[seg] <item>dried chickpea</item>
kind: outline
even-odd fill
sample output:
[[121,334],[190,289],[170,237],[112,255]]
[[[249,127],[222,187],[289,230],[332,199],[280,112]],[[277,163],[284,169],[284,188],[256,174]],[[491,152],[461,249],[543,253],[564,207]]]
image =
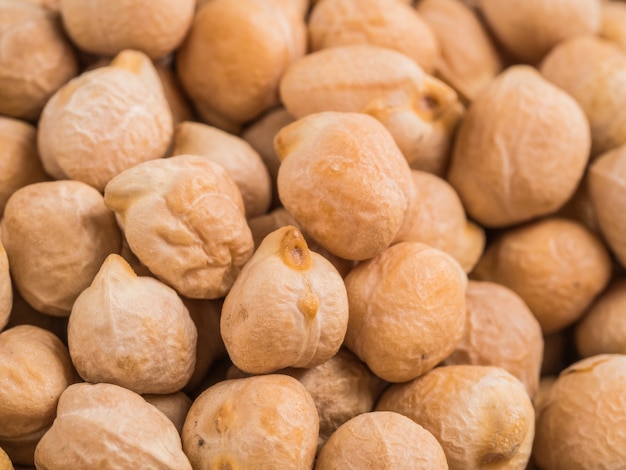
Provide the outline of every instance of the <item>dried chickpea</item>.
[[0,161],[1,165],[0,170],[0,217],[3,213],[6,203],[10,196],[18,189],[29,184],[44,181],[48,179],[44,171],[37,152],[36,135],[36,128],[26,122],[0,116]]
[[157,74],[150,60],[144,54],[134,51],[125,51],[117,56],[110,65],[86,72],[66,84],[47,102],[39,122],[38,147],[45,170],[56,179],[73,179],[85,182],[102,191],[109,180],[123,171],[141,162],[163,157],[173,134],[172,117]]
[[65,38],[58,20],[53,14],[36,5],[20,0],[0,0],[0,44],[2,44],[2,54],[0,58],[0,114],[10,117],[32,121],[37,120],[46,102],[60,87],[77,74],[78,66],[72,47]]
[[626,78],[626,56],[617,46],[606,40],[592,36],[583,36],[564,41],[555,47],[546,57],[541,65],[540,70],[545,78],[572,96],[584,111],[590,125],[592,140],[592,155],[603,153],[626,143],[626,116],[621,111],[626,103],[626,92],[622,84]]
[[375,257],[359,264],[347,275],[345,281],[349,304],[350,313],[345,345],[359,357],[376,375],[389,382],[404,382],[415,378],[427,372],[452,353],[463,335],[466,318],[465,294],[467,276],[455,260],[444,252],[420,243],[404,242],[393,245]]
[[143,397],[146,401],[154,406],[172,421],[179,434],[182,434],[182,430],[186,416],[192,404],[192,400],[183,392],[178,392],[170,394],[151,394],[143,395]]
[[275,230],[265,238],[252,257],[243,268],[226,296],[222,310],[220,329],[224,343],[231,359],[236,366],[246,372],[259,374],[273,372],[286,367],[313,367],[327,361],[336,354],[343,342],[348,322],[348,304],[345,286],[341,277],[332,264],[320,255],[310,251],[300,231],[291,225]]
[[538,320],[544,334],[554,333],[574,323],[584,312],[598,294],[604,290],[611,276],[611,265],[608,253],[600,241],[581,224],[565,219],[549,218],[504,232],[500,238],[488,248],[473,272],[475,279],[495,282],[509,287],[523,299]]
[[464,335],[453,353],[445,359],[444,364],[448,365],[459,364],[483,365],[501,367],[521,381],[531,398],[535,395],[539,381],[543,355],[543,338],[540,325],[524,301],[513,291],[499,284],[469,280],[466,293],[467,321]]
[[278,173],[278,191],[283,205],[309,235],[328,251],[344,259],[361,260],[370,258],[381,252],[391,244],[403,224],[411,199],[412,185],[409,167],[387,130],[376,120],[364,114],[332,112],[311,114],[283,128],[275,138],[276,151],[282,162]]
[[327,48],[364,43],[396,50],[411,58],[428,73],[432,73],[440,57],[437,39],[429,26],[413,8],[398,1],[380,0],[325,0],[317,3],[311,12],[308,25],[311,50],[316,51]]
[[376,411],[362,414],[353,418],[337,429],[320,452],[315,465],[315,470],[358,470],[387,468],[413,470],[447,470],[448,466],[445,454],[437,439],[428,431],[412,420],[398,413],[386,411]]
[[588,172],[588,185],[590,197],[600,230],[610,248],[622,266],[626,267],[626,224],[624,216],[626,209],[626,144],[599,156],[591,165]]
[[622,51],[626,52],[626,6],[623,2],[617,1],[604,1],[602,4],[602,25],[599,32],[600,36],[616,44]]
[[191,122],[183,122],[176,126],[174,136],[174,147],[172,151],[172,156],[186,154],[203,156],[224,167],[237,185],[242,195],[247,219],[267,213],[271,200],[271,182],[269,174],[259,154],[244,140],[216,128],[201,123]]
[[192,99],[201,118],[209,124],[231,131],[236,131],[243,124],[257,117],[264,111],[278,104],[278,83],[287,65],[305,50],[303,46],[297,44],[298,39],[305,42],[306,36],[293,28],[305,28],[301,18],[296,26],[294,17],[274,2],[255,0],[213,0],[205,5],[195,16],[191,28],[176,57],[176,68],[183,87]]
[[486,30],[475,12],[458,0],[421,0],[417,5],[417,11],[434,32],[441,50],[436,66],[436,75],[456,89],[467,100],[472,101],[493,79],[503,67],[501,59]]
[[411,174],[414,188],[413,199],[410,210],[405,219],[404,226],[396,237],[395,242],[406,241],[420,242],[441,250],[451,255],[456,259],[466,272],[470,272],[482,254],[485,244],[485,235],[483,229],[466,218],[465,211],[458,195],[449,183],[433,174],[412,169]]
[[60,397],[56,418],[52,426],[39,442],[35,451],[35,466],[42,470],[75,470],[87,468],[112,468],[128,470],[141,468],[152,469],[191,470],[191,466],[181,447],[180,437],[173,423],[160,411],[137,394],[120,386],[105,383],[97,384],[80,383],[68,387]]
[[104,197],[106,205],[115,211],[122,223],[127,241],[132,251],[145,266],[160,279],[176,289],[179,294],[192,298],[215,299],[224,296],[231,286],[240,269],[252,254],[253,240],[245,219],[243,203],[240,191],[223,167],[200,156],[184,155],[145,162],[124,171],[107,184]]
[[318,415],[313,400],[302,384],[292,377],[276,374],[223,381],[207,389],[194,401],[185,421],[182,437],[183,447],[194,468],[259,468],[276,469],[289,468],[306,470],[312,468],[317,444],[318,428]]
[[181,122],[194,120],[195,115],[190,102],[184,93],[177,77],[176,77],[169,61],[161,61],[155,64],[155,68],[160,80],[165,98],[169,105],[172,116],[173,123],[177,124]]
[[37,441],[53,422],[56,413],[59,397],[64,390],[78,379],[75,372],[67,349],[56,335],[37,327],[28,325],[20,325],[0,332],[0,376],[4,382],[0,390],[0,447],[4,448],[16,463],[25,463],[32,462],[32,453],[27,450],[17,459],[9,447],[18,450],[24,445],[32,451]]
[[562,372],[552,386],[541,408],[537,410],[536,437],[532,456],[541,468],[548,470],[570,470],[575,469],[598,470],[623,468],[626,457],[626,448],[623,444],[623,437],[626,433],[626,412],[624,406],[624,390],[626,386],[626,356],[619,354],[613,355],[598,355],[578,361]]
[[580,356],[584,358],[599,354],[626,354],[626,279],[620,278],[612,283],[608,289],[599,296],[576,326],[575,333],[576,346]]
[[145,0],[141,1],[109,0],[97,3],[91,3],[80,0],[60,0],[60,11],[65,29],[72,40],[80,49],[97,55],[112,56],[126,49],[140,50],[153,59],[164,57],[174,50],[182,42],[192,22],[195,0]]
[[111,253],[118,253],[121,247],[121,235],[113,214],[105,205],[102,195],[95,189],[82,182],[65,180],[32,184],[19,189],[8,200],[2,222],[2,238],[7,254],[13,282],[15,286],[26,301],[38,311],[55,316],[68,316],[77,297],[92,281],[105,258]]
[[533,443],[535,418],[533,406],[522,383],[506,371],[498,367],[471,365],[456,365],[437,368],[410,382],[393,385],[384,392],[376,407],[376,411],[394,411],[405,415],[432,433],[443,447],[450,470],[469,470],[489,468],[525,469],[530,456]]
[[0,239],[0,332],[7,326],[13,306],[13,292],[7,255],[2,241]]
[[574,2],[567,0],[527,0],[523,2],[512,0],[480,0],[479,7],[492,31],[501,43],[516,57],[528,63],[537,63],[556,45],[570,38],[599,32],[601,21],[601,2],[597,0],[578,0]]
[[83,379],[92,383],[106,382],[122,386],[137,393],[173,393],[183,388],[194,370],[196,349],[197,331],[186,307],[173,289],[151,277],[138,277],[120,255],[112,254],[107,257],[90,286],[79,295],[73,306],[68,325],[68,345],[73,364]]
[[573,99],[541,77],[536,70],[528,66],[512,66],[498,76],[471,105],[459,128],[448,172],[448,180],[457,191],[469,215],[484,226],[491,227],[509,226],[551,213],[566,203],[576,189],[583,175],[589,156],[590,143],[589,126],[581,109]]
[[280,94],[287,111],[297,118],[324,111],[359,112],[370,114],[386,127],[412,168],[427,171],[441,175],[445,172],[453,133],[464,110],[455,91],[443,82],[426,74],[415,62],[399,52],[376,46],[361,44],[324,49],[308,55],[293,63],[287,70],[280,83]]

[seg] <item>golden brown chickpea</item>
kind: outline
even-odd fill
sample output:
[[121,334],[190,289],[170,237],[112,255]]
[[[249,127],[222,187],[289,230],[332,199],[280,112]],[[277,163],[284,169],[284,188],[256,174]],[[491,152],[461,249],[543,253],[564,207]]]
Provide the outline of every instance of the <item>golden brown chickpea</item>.
[[194,468],[263,468],[274,469],[291,468],[301,470],[312,469],[317,444],[318,428],[318,415],[313,400],[302,384],[292,377],[275,374],[223,381],[207,389],[194,401],[185,421],[182,437],[183,447]]
[[402,384],[395,384],[385,391],[376,407],[378,411],[394,411],[405,415],[432,433],[443,447],[450,470],[477,470],[491,467],[524,470],[529,459],[533,443],[535,418],[533,406],[522,383],[503,369],[496,367],[473,365],[441,366],[412,381]]
[[344,423],[330,438],[318,456],[314,470],[359,470],[389,468],[400,470],[449,470],[445,454],[436,438],[428,431],[410,419],[398,413],[386,411],[378,411],[359,415]]
[[78,66],[72,47],[65,38],[58,20],[53,14],[36,5],[20,0],[0,0],[0,42],[2,46],[2,54],[0,58],[0,114],[11,117],[33,121],[37,120],[46,102],[60,87],[77,74]]
[[431,369],[453,352],[457,344],[462,339],[466,318],[465,295],[467,276],[455,260],[444,252],[419,243],[405,242],[393,245],[377,256],[356,266],[345,279],[350,311],[345,343],[376,375],[389,382],[403,382],[416,378]]
[[533,452],[533,456],[540,468],[548,470],[565,470],[578,469],[593,470],[622,468],[626,459],[626,448],[622,445],[623,437],[626,433],[626,411],[624,407],[624,390],[626,386],[626,356],[619,354],[613,355],[597,355],[577,362],[562,372],[552,386],[542,406],[537,411],[536,437]]
[[58,316],[68,316],[77,297],[92,281],[105,258],[111,253],[118,253],[121,247],[121,235],[113,213],[105,206],[102,195],[95,189],[82,182],[64,180],[31,184],[18,190],[8,199],[2,223],[2,238],[8,257],[13,282],[26,301],[40,312]]
[[160,411],[137,394],[118,385],[80,383],[68,387],[60,397],[56,418],[52,426],[39,442],[35,451],[35,465],[40,470],[77,470],[83,468],[113,468],[126,470],[144,468],[175,470],[191,470],[191,466],[181,447],[180,437],[173,423]]
[[572,324],[580,317],[598,294],[604,290],[611,276],[611,265],[608,253],[600,241],[581,224],[565,219],[549,218],[504,232],[500,238],[488,248],[473,272],[475,279],[497,282],[510,288],[524,300],[539,322],[545,335],[554,333]]
[[320,255],[310,251],[300,231],[291,225],[275,230],[265,238],[253,256],[243,268],[226,296],[222,310],[220,331],[230,358],[237,367],[246,372],[258,374],[273,372],[286,367],[314,367],[328,360],[337,353],[343,341],[348,323],[348,301],[343,280],[332,264]]

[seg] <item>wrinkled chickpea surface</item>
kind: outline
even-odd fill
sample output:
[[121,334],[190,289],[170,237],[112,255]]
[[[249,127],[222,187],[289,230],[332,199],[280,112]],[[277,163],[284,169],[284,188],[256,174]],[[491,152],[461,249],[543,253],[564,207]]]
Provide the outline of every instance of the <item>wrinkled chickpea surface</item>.
[[618,470],[626,467],[626,3],[620,0],[119,0],[0,0],[0,470],[145,469],[459,469]]

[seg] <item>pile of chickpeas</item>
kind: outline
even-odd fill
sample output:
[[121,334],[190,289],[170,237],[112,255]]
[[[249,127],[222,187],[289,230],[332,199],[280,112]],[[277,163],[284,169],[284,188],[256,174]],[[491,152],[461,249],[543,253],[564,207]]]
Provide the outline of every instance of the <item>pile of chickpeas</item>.
[[452,469],[624,470],[626,461],[626,2],[615,0],[106,0],[0,0],[0,470],[145,469],[283,470]]

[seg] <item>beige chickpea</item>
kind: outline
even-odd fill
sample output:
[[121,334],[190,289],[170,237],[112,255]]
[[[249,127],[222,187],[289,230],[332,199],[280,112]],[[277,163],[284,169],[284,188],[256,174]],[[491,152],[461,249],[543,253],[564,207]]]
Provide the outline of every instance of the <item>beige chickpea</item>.
[[271,182],[269,174],[259,154],[244,140],[211,126],[194,122],[183,122],[176,126],[174,136],[174,147],[172,151],[172,156],[186,154],[203,156],[224,167],[237,185],[242,195],[247,219],[267,213],[271,199]]
[[621,84],[626,78],[626,55],[615,45],[607,40],[592,36],[583,36],[564,41],[555,47],[542,62],[540,69],[543,76],[573,97],[585,113],[591,130],[593,156],[603,153],[626,143],[626,118],[621,111],[626,103],[626,93]]
[[413,8],[400,2],[385,0],[325,0],[316,4],[311,13],[308,26],[311,50],[315,51],[333,47],[364,43],[396,50],[411,58],[427,72],[432,74],[439,59],[439,46],[435,35],[429,26]]
[[13,292],[7,255],[3,244],[0,239],[0,333],[8,323],[13,304]]
[[8,200],[2,222],[2,238],[7,254],[13,282],[24,299],[38,311],[55,316],[68,316],[77,297],[92,281],[104,259],[111,253],[118,253],[121,247],[121,235],[113,214],[104,204],[103,197],[98,191],[84,183],[64,180],[31,184],[19,189]]
[[328,48],[312,53],[293,63],[287,70],[280,83],[280,95],[287,111],[297,118],[324,111],[359,112],[370,114],[386,127],[412,168],[427,171],[441,175],[445,172],[453,134],[464,110],[455,91],[443,82],[426,74],[416,63],[397,51],[367,44]]
[[176,124],[186,121],[190,121],[194,120],[195,116],[190,102],[183,92],[182,87],[177,77],[172,69],[172,65],[170,61],[163,60],[159,62],[155,63],[155,68],[160,80],[165,98],[168,103],[172,116],[173,123]]
[[502,61],[486,29],[475,12],[463,3],[457,0],[422,0],[417,5],[417,11],[432,30],[439,44],[441,52],[436,63],[436,75],[456,89],[465,99],[472,101],[490,83],[503,67]]
[[475,279],[497,282],[510,288],[524,300],[539,322],[544,334],[554,333],[572,324],[579,319],[597,295],[604,290],[611,276],[611,265],[608,253],[600,241],[581,224],[566,219],[548,218],[504,232],[501,237],[489,246],[473,272]]
[[623,437],[626,432],[626,413],[624,407],[624,389],[626,385],[626,356],[620,354],[608,355],[603,354],[584,359],[575,363],[561,373],[552,386],[542,406],[537,410],[536,437],[532,456],[541,469],[560,470],[579,469],[596,470],[612,468],[621,468],[626,460],[626,449],[622,444]]
[[119,255],[111,254],[104,262],[90,286],[80,294],[73,306],[68,325],[68,342],[73,364],[83,379],[92,383],[106,382],[122,386],[137,393],[175,393],[183,388],[194,370],[196,349],[197,331],[186,307],[173,289],[151,277],[138,277]]
[[331,253],[345,259],[358,260],[371,258],[391,244],[403,224],[411,199],[412,186],[409,167],[387,130],[373,118],[364,114],[352,113],[326,112],[313,114],[283,128],[276,137],[275,145],[277,153],[282,162],[278,173],[278,191],[284,207],[310,236]]
[[220,329],[224,343],[231,359],[236,366],[246,372],[259,374],[273,372],[286,367],[313,367],[327,361],[336,354],[343,342],[348,322],[348,301],[343,280],[332,264],[320,255],[310,251],[300,231],[292,226],[286,226],[271,233],[263,241],[253,256],[243,268],[226,296],[222,310]]
[[195,16],[191,28],[176,57],[176,67],[183,86],[192,99],[201,118],[209,124],[231,131],[236,131],[243,124],[256,118],[263,112],[278,104],[278,83],[288,64],[304,52],[304,23],[287,12],[276,2],[252,0],[213,0],[205,5]]
[[427,430],[407,417],[395,412],[383,411],[360,414],[345,423],[335,431],[321,451],[316,461],[315,470],[332,470],[349,469],[358,470],[387,468],[413,470],[447,470],[448,466],[445,454],[437,439]]
[[626,266],[626,223],[623,216],[626,209],[626,144],[599,156],[591,165],[588,172],[588,188],[592,206],[601,232],[610,248],[622,266]]
[[626,6],[623,2],[617,1],[604,1],[601,6],[602,10],[602,24],[599,33],[600,36],[616,44],[622,51],[626,52]]
[[526,66],[513,66],[498,76],[472,104],[459,128],[448,172],[448,180],[458,192],[469,215],[485,227],[500,227],[512,225],[554,212],[568,201],[576,189],[583,175],[588,160],[591,141],[588,124],[581,109],[571,97],[548,82],[533,68]]
[[60,87],[77,74],[78,66],[74,52],[70,44],[64,37],[60,23],[53,14],[36,5],[20,0],[1,0],[0,5],[0,41],[3,50],[0,60],[0,115],[33,121],[37,120],[46,102]]
[[419,243],[405,242],[393,245],[375,257],[356,266],[345,279],[350,311],[345,343],[376,375],[389,382],[404,382],[415,378],[427,372],[452,353],[463,335],[466,319],[465,293],[468,276],[452,257],[441,251]]
[[523,383],[530,397],[534,397],[538,387],[543,356],[543,337],[540,325],[524,301],[513,291],[499,284],[469,280],[466,293],[467,321],[464,335],[453,353],[444,360],[445,365],[462,364],[484,365],[500,367],[513,375]]
[[[0,389],[0,447],[4,448],[16,463],[32,463],[34,445],[53,422],[56,413],[59,396],[67,387],[78,380],[66,347],[55,335],[38,327],[27,325],[20,325],[6,330],[0,333],[0,376],[4,382]],[[18,451],[18,455],[13,454]]]
[[46,104],[39,124],[38,147],[45,170],[56,179],[72,179],[82,181],[102,191],[109,180],[123,171],[141,162],[163,157],[173,134],[172,117],[157,74],[150,60],[144,54],[134,51],[125,51],[116,57],[110,65],[84,73],[61,88]]
[[140,468],[153,468],[177,470],[191,470],[191,466],[181,447],[180,437],[173,423],[160,411],[137,394],[120,386],[105,383],[97,384],[80,383],[68,387],[60,397],[55,422],[39,442],[35,451],[35,466],[40,469],[54,470],[103,467],[128,470]]
[[147,394],[142,396],[146,401],[154,406],[172,421],[179,434],[182,434],[182,430],[186,416],[192,404],[192,400],[183,392],[175,392],[177,393],[165,394]]
[[530,457],[535,429],[535,419],[533,406],[522,383],[506,371],[498,367],[471,365],[457,365],[437,368],[410,382],[393,385],[384,392],[376,407],[376,411],[394,411],[405,415],[432,433],[441,445],[445,453],[450,470],[478,470],[491,466],[510,469],[524,470]]
[[292,377],[276,374],[223,381],[205,390],[193,403],[184,425],[182,437],[183,447],[194,468],[289,468],[306,470],[312,468],[317,444],[318,428],[318,415],[313,400],[302,384]]
[[566,40],[573,37],[595,34],[599,31],[601,22],[601,2],[597,0],[578,0],[574,2],[567,0],[527,0],[523,2],[518,2],[514,0],[480,0],[479,7],[492,31],[501,43],[516,57],[528,63],[534,64],[540,61],[553,47]]
[[154,59],[166,56],[179,46],[191,24],[195,4],[194,0],[149,0],[137,1],[111,0],[95,4],[86,3],[80,0],[60,0],[60,11],[65,29],[72,40],[81,50],[99,55],[113,56],[125,49],[133,49],[141,51]]
[[126,170],[109,182],[105,189],[105,204],[116,212],[123,226],[126,239],[132,251],[145,266],[161,280],[173,287],[180,294],[190,298],[213,299],[223,297],[230,288],[241,268],[252,254],[253,240],[245,219],[243,203],[240,191],[223,167],[200,156],[183,155],[145,162]]
[[36,128],[26,122],[0,116],[0,160],[1,164],[0,179],[0,215],[4,212],[4,208],[9,197],[18,189],[32,183],[44,181],[49,178],[44,171],[37,152],[36,135]]
[[599,354],[626,354],[626,323],[624,319],[624,311],[626,311],[626,279],[620,278],[612,283],[607,290],[600,295],[577,324],[575,330],[575,338],[577,350],[583,358]]
[[395,238],[395,242],[407,241],[420,242],[441,250],[451,255],[456,259],[466,272],[470,272],[482,254],[485,244],[485,235],[483,229],[467,219],[461,200],[456,192],[449,183],[435,175],[412,169],[411,174],[414,188],[413,199],[403,227]]

